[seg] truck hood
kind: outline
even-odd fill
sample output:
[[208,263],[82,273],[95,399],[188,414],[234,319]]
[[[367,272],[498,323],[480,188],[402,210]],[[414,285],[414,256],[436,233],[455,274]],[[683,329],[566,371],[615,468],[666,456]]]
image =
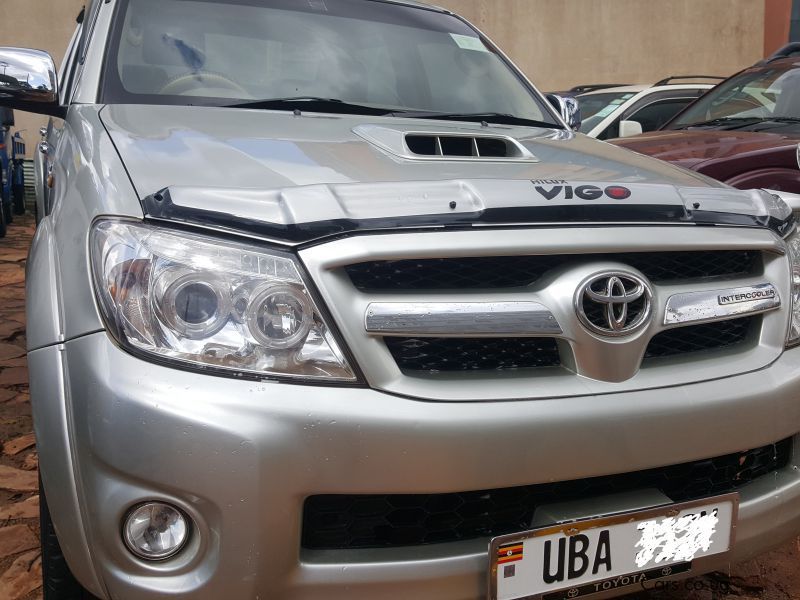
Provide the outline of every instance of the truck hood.
[[[362,229],[584,222],[679,221],[760,225],[775,224],[774,198],[766,193],[738,191],[691,172],[570,132],[548,129],[353,115],[339,115],[183,106],[108,105],[99,114],[130,176],[147,217],[246,231],[292,244]],[[489,136],[510,139],[520,148],[519,156],[508,158],[460,158],[413,155],[402,140],[408,132],[428,136]]]

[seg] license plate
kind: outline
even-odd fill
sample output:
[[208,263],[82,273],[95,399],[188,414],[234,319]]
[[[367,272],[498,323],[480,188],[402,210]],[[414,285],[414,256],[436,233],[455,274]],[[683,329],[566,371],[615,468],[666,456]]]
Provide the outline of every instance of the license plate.
[[575,521],[494,538],[490,544],[489,600],[571,600],[610,590],[637,586],[641,587],[645,582],[690,572],[693,559],[725,553],[731,550],[737,515],[739,496],[735,493],[698,501]]

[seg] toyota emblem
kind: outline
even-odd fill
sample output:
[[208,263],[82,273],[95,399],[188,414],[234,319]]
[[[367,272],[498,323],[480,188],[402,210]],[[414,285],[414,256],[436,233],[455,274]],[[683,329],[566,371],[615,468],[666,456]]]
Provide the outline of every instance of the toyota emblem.
[[639,329],[649,321],[652,303],[652,294],[649,284],[639,276],[626,272],[610,271],[596,274],[582,283],[577,292],[575,301],[577,314],[581,323],[590,331],[598,335],[616,337],[631,334]]

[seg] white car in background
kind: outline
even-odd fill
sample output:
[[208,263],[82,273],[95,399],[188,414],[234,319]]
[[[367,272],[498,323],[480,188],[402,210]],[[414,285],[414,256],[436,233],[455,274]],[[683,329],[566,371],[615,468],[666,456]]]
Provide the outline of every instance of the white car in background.
[[592,137],[602,140],[630,136],[657,129],[716,84],[710,83],[676,83],[690,79],[721,80],[725,78],[713,76],[679,76],[664,79],[653,85],[639,84],[602,89],[577,95],[583,120],[580,131]]

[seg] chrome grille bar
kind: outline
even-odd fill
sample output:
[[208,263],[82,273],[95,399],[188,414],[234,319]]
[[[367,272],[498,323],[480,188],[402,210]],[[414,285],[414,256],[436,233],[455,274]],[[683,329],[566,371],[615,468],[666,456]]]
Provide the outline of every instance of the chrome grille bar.
[[734,317],[760,313],[779,308],[782,304],[775,286],[770,283],[762,283],[750,286],[675,294],[668,299],[664,319],[664,325],[672,325],[698,322],[724,320]]
[[518,301],[514,302],[381,302],[369,304],[366,312],[365,323],[367,332],[385,335],[440,335],[467,336],[471,335],[504,336],[508,335],[523,336],[550,335],[562,334],[562,329],[549,309],[537,302]]

